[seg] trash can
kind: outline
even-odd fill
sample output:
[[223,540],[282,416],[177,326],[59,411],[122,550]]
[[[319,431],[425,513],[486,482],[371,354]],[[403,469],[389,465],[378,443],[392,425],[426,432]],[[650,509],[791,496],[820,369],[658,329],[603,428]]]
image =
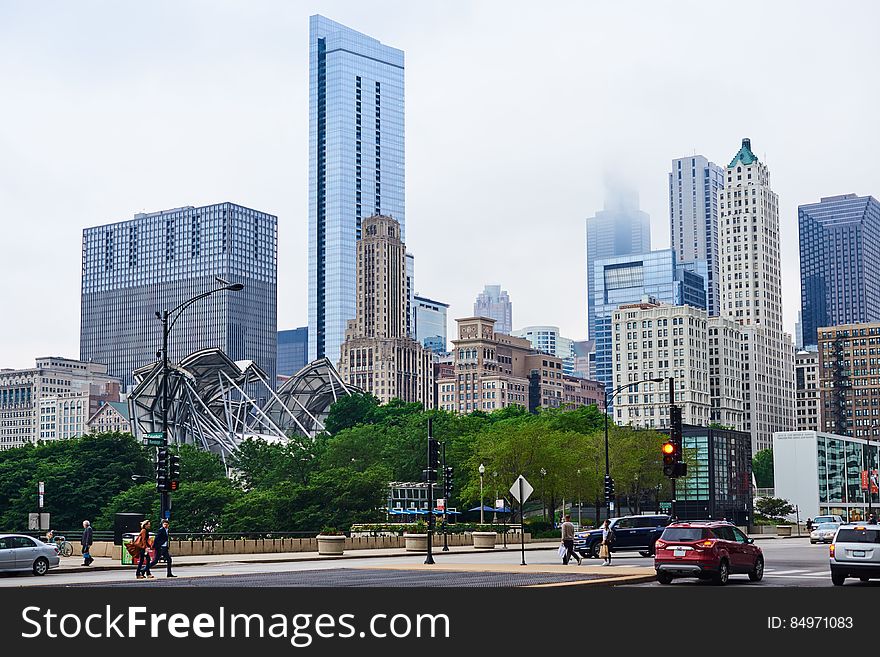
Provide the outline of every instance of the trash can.
[[137,537],[137,533],[126,533],[122,535],[121,542],[122,542],[121,557],[121,565],[134,565],[132,555],[128,551],[126,547],[127,544],[133,542]]

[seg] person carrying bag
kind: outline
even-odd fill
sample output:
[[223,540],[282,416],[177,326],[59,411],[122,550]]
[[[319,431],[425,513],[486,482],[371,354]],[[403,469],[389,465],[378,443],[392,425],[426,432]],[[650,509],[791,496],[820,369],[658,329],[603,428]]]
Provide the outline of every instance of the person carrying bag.
[[130,547],[129,550],[133,557],[137,556],[137,562],[136,579],[156,579],[150,572],[150,557],[149,553],[150,541],[149,537],[150,521],[145,520],[141,522],[141,528],[137,538],[128,546],[134,546],[135,550],[134,553]]
[[611,551],[614,541],[614,532],[610,527],[610,522],[607,518],[603,523],[602,530],[602,543],[601,541],[599,556],[604,559],[603,566],[611,566]]

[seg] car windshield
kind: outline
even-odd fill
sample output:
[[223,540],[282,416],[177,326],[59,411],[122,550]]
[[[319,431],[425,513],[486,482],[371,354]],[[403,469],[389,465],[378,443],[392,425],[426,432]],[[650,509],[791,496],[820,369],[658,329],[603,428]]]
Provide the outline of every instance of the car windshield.
[[841,528],[837,535],[836,541],[840,543],[880,543],[880,531],[873,529],[869,529],[859,526],[854,528]]
[[836,523],[824,523],[815,528],[821,530],[832,530],[836,529],[839,525]]
[[696,541],[702,539],[704,536],[705,530],[701,528],[675,527],[670,527],[665,529],[661,537],[661,540],[668,541]]
[[828,517],[821,517],[817,518],[814,522],[814,524],[822,524],[832,522],[836,522],[836,519],[830,516],[826,516]]

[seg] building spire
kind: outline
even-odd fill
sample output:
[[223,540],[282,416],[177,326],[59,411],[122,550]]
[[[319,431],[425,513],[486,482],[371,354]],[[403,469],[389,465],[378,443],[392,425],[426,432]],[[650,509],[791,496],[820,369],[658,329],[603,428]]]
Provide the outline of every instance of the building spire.
[[751,143],[749,138],[743,138],[741,147],[728,166],[728,168],[733,168],[739,162],[744,165],[749,165],[758,161],[758,157],[751,151]]

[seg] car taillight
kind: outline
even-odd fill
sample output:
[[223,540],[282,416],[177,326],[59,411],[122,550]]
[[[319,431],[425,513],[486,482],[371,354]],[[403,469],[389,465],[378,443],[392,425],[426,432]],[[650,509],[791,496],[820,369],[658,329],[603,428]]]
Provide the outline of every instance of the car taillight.
[[655,549],[665,549],[667,545],[667,543],[663,541],[658,539],[655,543]]
[[835,553],[835,545],[832,543],[829,547],[829,549],[830,557],[834,557]]
[[56,555],[59,555],[60,554],[60,550],[58,546],[56,545],[57,546],[53,546],[55,551]]
[[715,539],[708,539],[706,540],[700,541],[696,543],[696,546],[702,548],[709,548],[713,547],[715,543]]

